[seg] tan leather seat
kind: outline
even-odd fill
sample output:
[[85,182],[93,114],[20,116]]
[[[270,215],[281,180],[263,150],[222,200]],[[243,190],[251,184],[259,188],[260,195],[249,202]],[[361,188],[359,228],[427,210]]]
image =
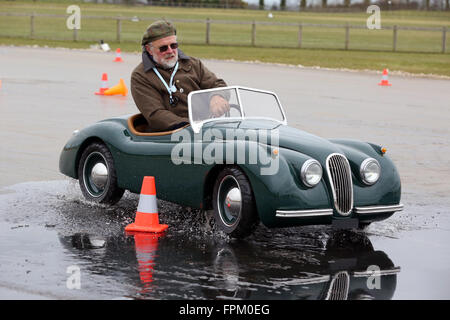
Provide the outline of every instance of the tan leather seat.
[[189,126],[189,124],[186,125],[180,128],[178,128],[174,130],[161,132],[152,132],[152,131],[145,118],[141,113],[129,117],[128,122],[128,126],[130,130],[133,135],[142,136],[156,136],[169,135],[176,132],[181,130]]

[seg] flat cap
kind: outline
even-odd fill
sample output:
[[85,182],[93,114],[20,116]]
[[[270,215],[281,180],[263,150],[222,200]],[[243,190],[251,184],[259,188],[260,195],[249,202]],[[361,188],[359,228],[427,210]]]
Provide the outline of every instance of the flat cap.
[[160,20],[155,22],[150,25],[149,26],[144,34],[142,39],[142,43],[141,43],[143,46],[149,43],[168,36],[176,35],[176,29],[174,25],[170,22],[165,20]]

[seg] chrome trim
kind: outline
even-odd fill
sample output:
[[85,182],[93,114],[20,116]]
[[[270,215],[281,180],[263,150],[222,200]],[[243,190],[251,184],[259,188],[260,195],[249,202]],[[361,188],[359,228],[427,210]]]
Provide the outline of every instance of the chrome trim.
[[305,285],[316,284],[320,283],[329,282],[331,278],[330,275],[323,275],[325,276],[320,276],[308,278],[302,278],[294,279],[287,281],[283,281],[283,284],[288,285],[296,285],[294,286],[301,285]]
[[[353,186],[352,175],[350,165],[347,158],[342,154],[336,153],[332,153],[327,157],[326,162],[326,168],[330,184],[332,191],[333,199],[336,210],[341,216],[346,216],[350,215],[353,209]],[[332,157],[336,157],[335,156],[340,158],[344,163],[335,163],[334,174],[338,177],[337,181],[334,181],[330,167],[330,161],[333,161]],[[347,210],[343,211],[340,205],[344,205],[344,208],[350,208]],[[340,192],[341,193],[337,194],[336,186],[339,186]]]
[[333,209],[314,209],[312,210],[295,210],[291,211],[285,210],[277,210],[276,213],[276,217],[281,218],[286,218],[303,217],[307,217],[328,216],[332,216],[333,214]]
[[400,273],[401,269],[400,267],[394,267],[394,268],[386,270],[374,271],[357,271],[353,272],[353,276],[357,278],[360,277],[382,276],[393,275]]
[[369,214],[378,213],[391,212],[402,211],[404,206],[403,204],[399,204],[397,205],[377,206],[356,207],[354,208],[354,212],[358,214]]
[[348,272],[346,271],[343,271],[336,273],[333,277],[326,296],[325,300],[347,300],[348,298],[349,289],[350,283],[350,277]]

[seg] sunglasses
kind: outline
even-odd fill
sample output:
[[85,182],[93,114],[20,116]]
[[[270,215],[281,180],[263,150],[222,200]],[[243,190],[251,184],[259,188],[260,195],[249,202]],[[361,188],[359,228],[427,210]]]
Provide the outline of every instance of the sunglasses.
[[160,47],[159,46],[159,51],[162,53],[167,51],[170,45],[170,48],[174,50],[178,48],[178,43],[173,43],[169,45],[164,45]]

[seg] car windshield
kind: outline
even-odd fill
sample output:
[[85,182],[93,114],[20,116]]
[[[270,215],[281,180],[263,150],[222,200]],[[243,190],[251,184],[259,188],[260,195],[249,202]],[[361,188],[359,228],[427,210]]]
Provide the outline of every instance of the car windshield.
[[[267,119],[276,121],[283,124],[287,124],[286,117],[280,102],[275,93],[256,89],[233,86],[234,87],[227,87],[203,90],[191,92],[188,97],[189,115],[190,122],[194,132],[199,132],[204,123],[214,121],[239,121],[245,119]],[[216,96],[225,99],[230,107],[230,110],[220,115],[214,115],[211,108],[211,102]]]

